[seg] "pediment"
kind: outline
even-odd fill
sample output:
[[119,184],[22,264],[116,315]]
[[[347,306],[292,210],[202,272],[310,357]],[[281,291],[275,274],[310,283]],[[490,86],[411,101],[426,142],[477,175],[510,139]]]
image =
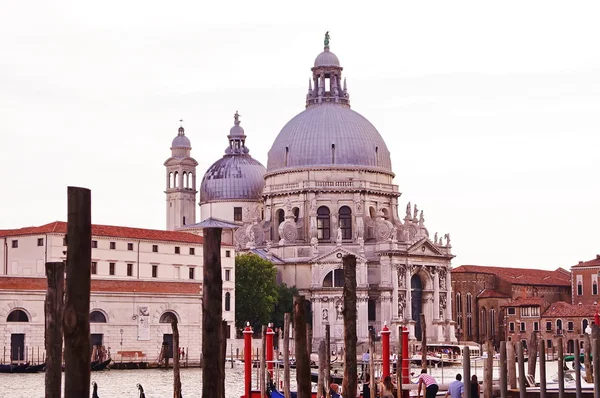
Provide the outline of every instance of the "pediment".
[[407,251],[408,253],[413,255],[430,256],[442,256],[444,255],[428,238],[424,237],[409,247]]
[[340,246],[338,246],[325,253],[319,255],[310,260],[311,263],[341,263],[344,256],[349,255],[354,255],[357,259],[357,263],[367,262],[366,258],[350,250],[344,248]]

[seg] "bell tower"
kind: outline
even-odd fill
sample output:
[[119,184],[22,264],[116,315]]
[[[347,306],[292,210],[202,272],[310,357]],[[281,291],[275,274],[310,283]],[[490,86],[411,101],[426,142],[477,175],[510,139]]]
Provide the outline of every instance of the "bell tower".
[[187,225],[196,223],[196,169],[198,162],[191,157],[191,144],[189,139],[185,135],[185,131],[181,124],[178,130],[178,135],[173,139],[171,147],[172,155],[164,164],[166,168],[166,208],[167,230],[175,230]]

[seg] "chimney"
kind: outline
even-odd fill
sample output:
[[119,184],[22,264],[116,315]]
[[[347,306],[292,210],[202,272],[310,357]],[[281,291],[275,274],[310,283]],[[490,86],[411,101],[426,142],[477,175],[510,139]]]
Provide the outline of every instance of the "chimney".
[[597,254],[596,257],[597,260],[600,260],[600,254]]

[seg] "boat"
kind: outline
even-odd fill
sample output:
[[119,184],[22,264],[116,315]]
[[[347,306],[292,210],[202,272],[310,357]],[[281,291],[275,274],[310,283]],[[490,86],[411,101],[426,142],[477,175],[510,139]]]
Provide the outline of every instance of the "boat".
[[110,358],[102,362],[94,361],[91,366],[91,371],[101,371],[106,369],[112,360]]
[[[343,376],[341,375],[335,374],[331,374],[330,377],[330,382],[333,383],[339,384],[341,385],[343,380]],[[318,373],[313,373],[315,372],[311,373],[311,382],[314,383],[318,383]]]
[[[427,362],[432,365],[436,365],[441,364],[445,366],[462,365],[463,354],[463,349],[468,346],[471,359],[479,358],[481,354],[479,346],[473,345],[453,344],[433,343],[431,344],[427,344]],[[413,355],[410,359],[410,361],[420,365],[422,360],[421,353]]]
[[36,373],[44,370],[45,364],[42,364],[30,366],[28,362],[25,364],[21,364],[17,365],[13,364],[0,365],[0,373]]

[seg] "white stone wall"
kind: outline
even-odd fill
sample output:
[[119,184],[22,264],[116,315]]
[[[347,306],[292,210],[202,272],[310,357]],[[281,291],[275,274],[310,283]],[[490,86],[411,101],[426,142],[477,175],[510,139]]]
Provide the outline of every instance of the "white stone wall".
[[234,208],[239,206],[242,210],[242,217],[244,208],[248,206],[253,209],[261,202],[239,201],[232,201],[228,202],[222,201],[224,202],[216,202],[204,203],[200,205],[200,211],[201,215],[200,220],[203,221],[210,217],[232,222],[236,222],[234,219]]

